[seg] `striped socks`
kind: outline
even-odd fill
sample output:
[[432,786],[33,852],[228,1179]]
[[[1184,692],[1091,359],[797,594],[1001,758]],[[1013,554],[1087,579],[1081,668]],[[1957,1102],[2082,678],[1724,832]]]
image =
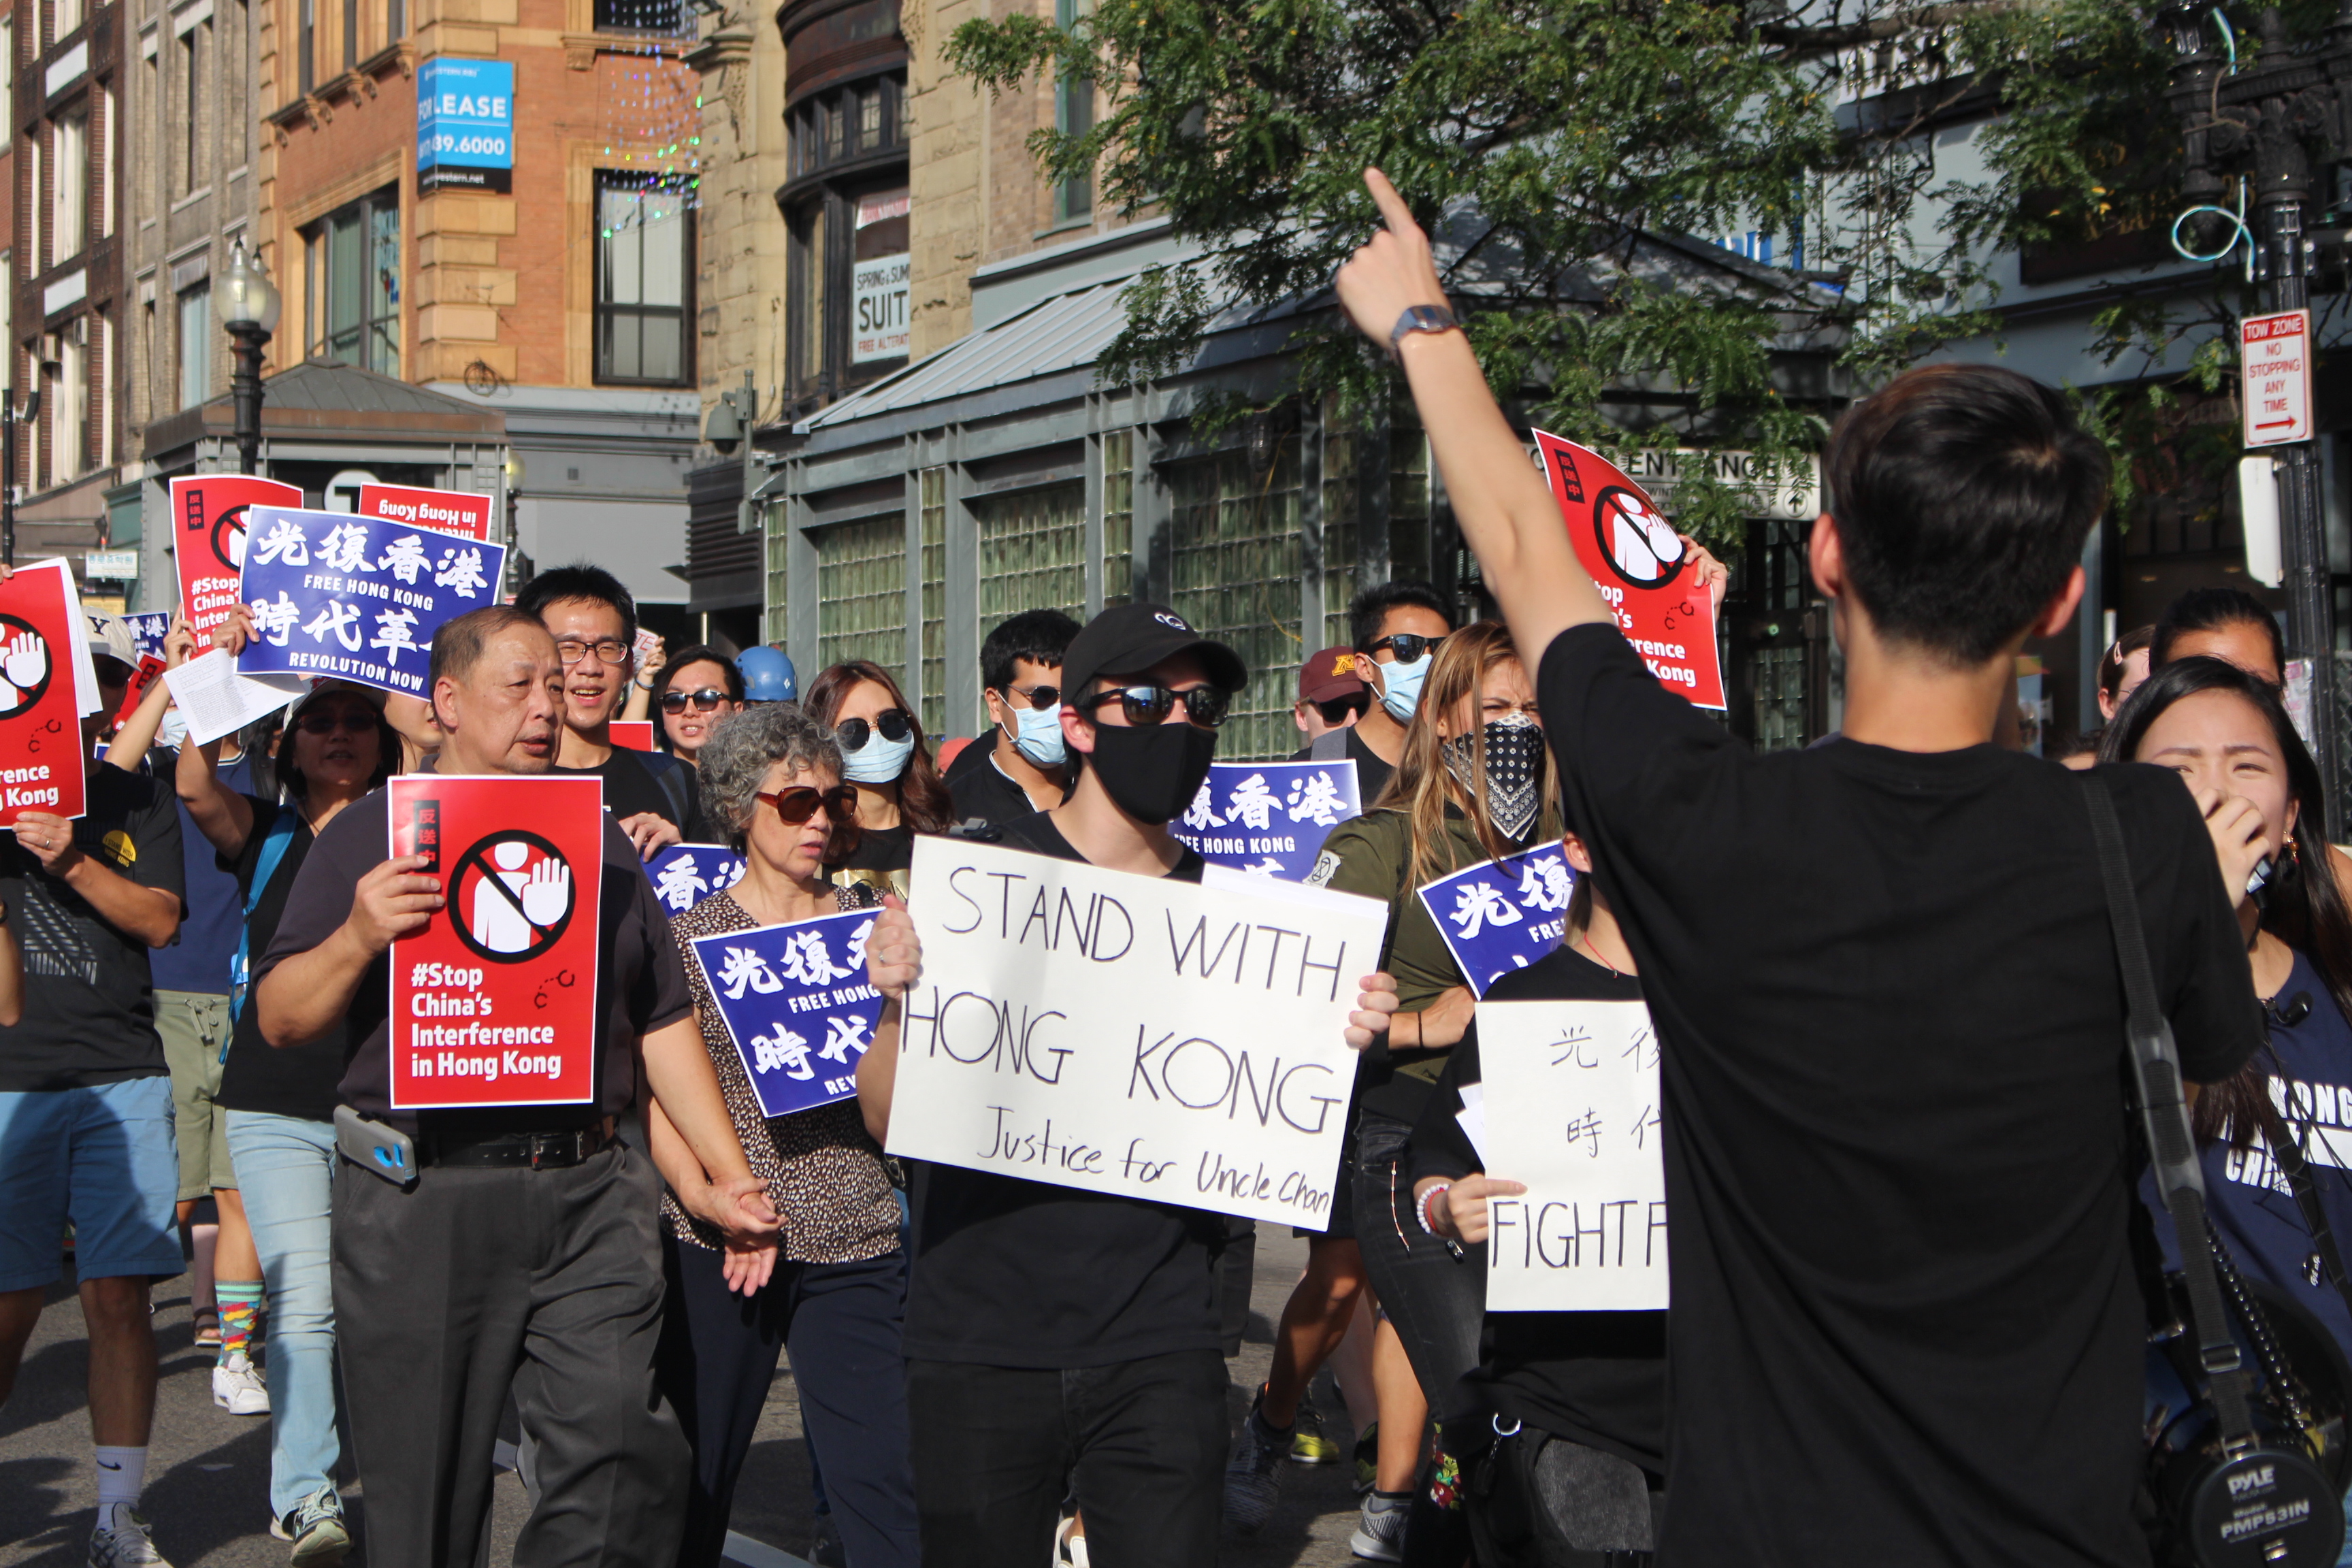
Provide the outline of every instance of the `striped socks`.
[[249,1354],[249,1344],[265,1293],[263,1280],[237,1281],[220,1279],[215,1283],[220,1318],[221,1342],[216,1359],[219,1364],[226,1364],[233,1355]]

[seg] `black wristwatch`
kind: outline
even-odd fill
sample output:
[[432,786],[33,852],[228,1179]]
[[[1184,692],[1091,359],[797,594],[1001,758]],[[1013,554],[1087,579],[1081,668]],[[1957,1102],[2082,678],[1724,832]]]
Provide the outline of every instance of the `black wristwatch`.
[[1415,305],[1407,308],[1401,315],[1391,331],[1389,347],[1392,359],[1400,355],[1402,342],[1406,336],[1417,332],[1441,332],[1456,330],[1459,324],[1451,310],[1444,306]]

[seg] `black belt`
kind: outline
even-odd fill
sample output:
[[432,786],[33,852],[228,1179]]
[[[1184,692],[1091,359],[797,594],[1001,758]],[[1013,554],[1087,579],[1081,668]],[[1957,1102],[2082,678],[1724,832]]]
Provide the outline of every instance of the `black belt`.
[[447,1167],[555,1169],[575,1167],[614,1142],[604,1127],[555,1131],[516,1132],[467,1140],[419,1139],[418,1164]]

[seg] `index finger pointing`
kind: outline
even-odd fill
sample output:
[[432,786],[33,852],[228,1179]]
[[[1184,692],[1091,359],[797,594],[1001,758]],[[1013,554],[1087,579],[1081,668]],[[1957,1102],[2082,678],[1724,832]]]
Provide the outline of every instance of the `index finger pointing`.
[[1386,175],[1377,168],[1367,167],[1364,179],[1390,231],[1400,236],[1418,236],[1421,231],[1409,208]]

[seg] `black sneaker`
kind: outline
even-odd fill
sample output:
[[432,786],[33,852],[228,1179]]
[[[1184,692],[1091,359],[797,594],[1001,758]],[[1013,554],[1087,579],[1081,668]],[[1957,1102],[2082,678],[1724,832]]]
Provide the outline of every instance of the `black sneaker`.
[[1261,1388],[1235,1438],[1225,1471],[1223,1486],[1223,1518],[1228,1524],[1244,1534],[1254,1533],[1266,1523],[1279,1500],[1282,1462],[1291,1445],[1291,1433],[1273,1429],[1260,1418]]

